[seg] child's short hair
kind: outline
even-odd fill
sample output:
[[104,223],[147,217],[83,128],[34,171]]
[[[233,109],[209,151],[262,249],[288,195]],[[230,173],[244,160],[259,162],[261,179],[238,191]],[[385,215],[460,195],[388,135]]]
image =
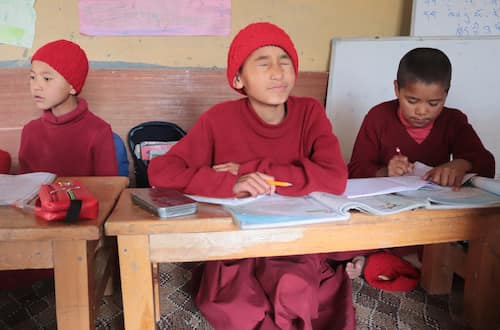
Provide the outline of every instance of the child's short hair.
[[89,69],[88,59],[83,49],[78,45],[70,41],[61,39],[47,43],[36,51],[31,58],[31,62],[38,60],[46,63],[49,65],[65,78],[68,83],[79,93],[84,85]]
[[408,52],[401,58],[398,69],[397,76],[398,88],[404,88],[408,83],[423,82],[427,84],[436,83],[442,84],[446,92],[448,92],[450,87],[452,70],[450,61],[446,54],[439,49],[422,47],[413,49]]
[[229,49],[227,61],[227,79],[230,86],[240,93],[245,94],[243,90],[234,88],[233,82],[236,75],[245,61],[252,52],[260,47],[269,46],[277,46],[283,49],[289,56],[293,64],[296,76],[298,73],[298,56],[296,50],[292,41],[288,34],[281,28],[271,23],[265,22],[251,23],[243,29],[234,37]]

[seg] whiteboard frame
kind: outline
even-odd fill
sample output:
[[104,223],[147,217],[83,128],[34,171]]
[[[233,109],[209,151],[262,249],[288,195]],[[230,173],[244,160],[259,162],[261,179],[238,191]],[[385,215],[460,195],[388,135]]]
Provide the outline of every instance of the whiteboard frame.
[[417,0],[412,0],[412,12],[411,17],[410,32],[410,36],[415,36],[415,30],[414,32],[415,26],[415,20],[417,8]]

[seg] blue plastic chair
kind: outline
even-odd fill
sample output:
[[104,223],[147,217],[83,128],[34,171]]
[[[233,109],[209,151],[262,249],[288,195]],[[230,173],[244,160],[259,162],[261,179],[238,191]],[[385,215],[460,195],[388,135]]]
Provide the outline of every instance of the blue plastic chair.
[[123,176],[128,177],[129,175],[129,160],[128,160],[126,147],[123,141],[119,135],[113,132],[113,135],[115,147],[117,162],[118,164],[119,176]]

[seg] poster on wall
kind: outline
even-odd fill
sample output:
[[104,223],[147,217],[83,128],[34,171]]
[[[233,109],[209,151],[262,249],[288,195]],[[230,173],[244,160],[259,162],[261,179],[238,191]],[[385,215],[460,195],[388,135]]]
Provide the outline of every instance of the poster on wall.
[[231,27],[231,0],[123,0],[119,1],[113,0],[79,0],[78,5],[80,24],[80,33],[93,36],[121,36],[132,35],[137,36],[160,35],[228,35]]
[[34,37],[36,14],[34,8],[34,0],[2,0],[0,3],[0,43],[13,45],[27,48],[31,48],[33,43]]

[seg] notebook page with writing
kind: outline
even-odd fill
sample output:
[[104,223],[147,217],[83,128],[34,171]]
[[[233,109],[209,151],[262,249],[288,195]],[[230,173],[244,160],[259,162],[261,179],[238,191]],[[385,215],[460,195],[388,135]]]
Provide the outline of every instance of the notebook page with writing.
[[357,210],[365,213],[377,215],[386,215],[427,207],[429,203],[424,199],[417,199],[395,194],[387,194],[354,198],[348,198],[323,192],[312,192],[310,196],[334,209],[338,210],[339,213],[346,214],[352,210]]
[[348,213],[342,213],[325,205],[311,196],[291,197],[274,194],[272,195],[263,195],[263,197],[252,202],[241,205],[233,206],[226,206],[226,208],[232,215],[235,221],[241,229],[246,229],[280,227],[328,222],[346,220],[350,217]]
[[398,194],[408,197],[423,200],[427,200],[430,204],[425,208],[432,209],[470,208],[481,207],[491,207],[500,206],[500,196],[472,186],[463,186],[457,191],[450,189],[443,189],[439,190],[433,189],[430,190],[424,189],[413,191],[409,191],[399,192]]

